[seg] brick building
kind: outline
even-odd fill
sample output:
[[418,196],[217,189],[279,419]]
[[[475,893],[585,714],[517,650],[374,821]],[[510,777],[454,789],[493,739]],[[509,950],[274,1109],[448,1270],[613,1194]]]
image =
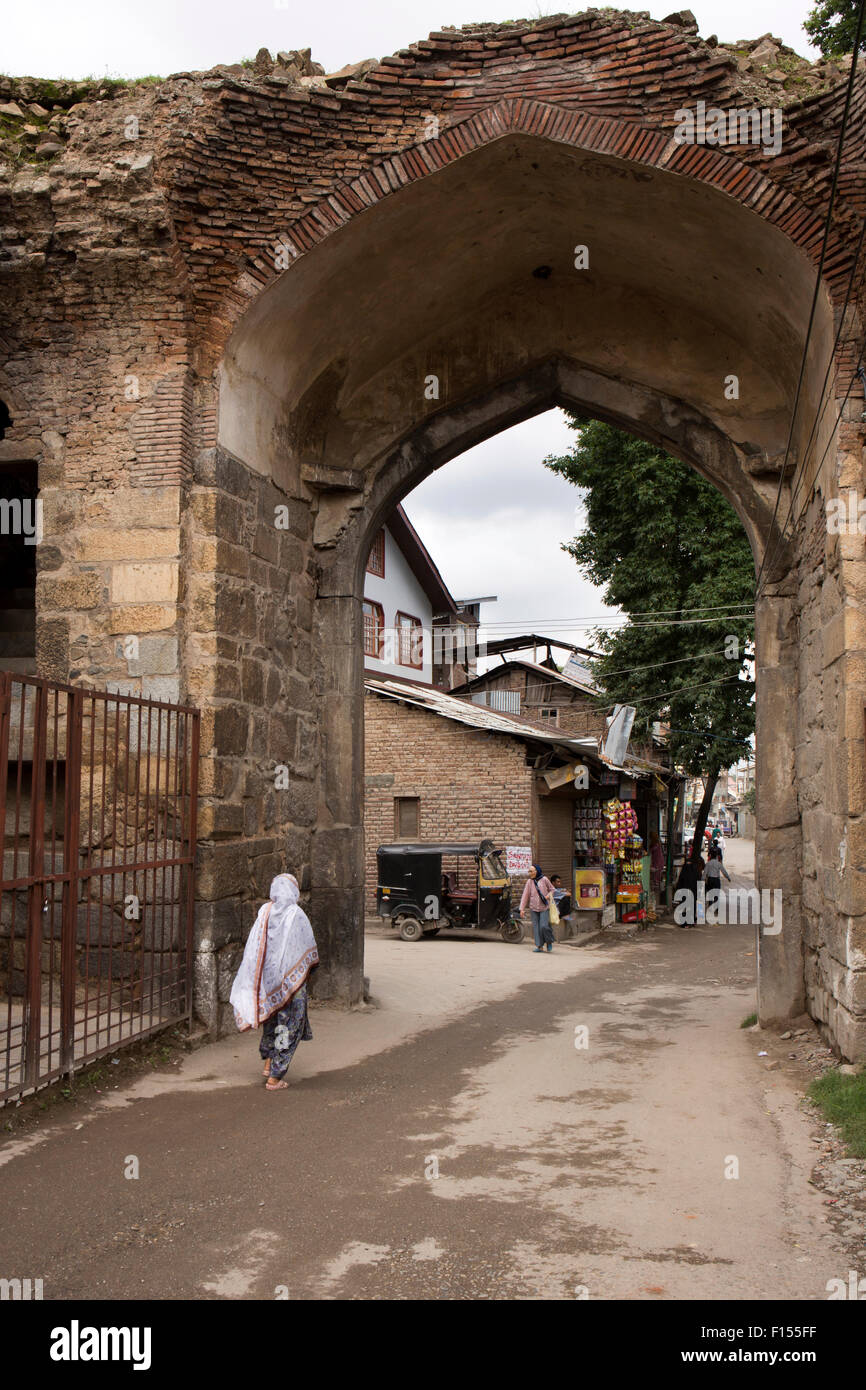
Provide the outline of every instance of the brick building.
[[480,840],[488,837],[500,845],[529,846],[547,873],[559,872],[567,884],[572,873],[574,790],[569,783],[550,790],[542,773],[578,761],[589,764],[594,779],[604,766],[593,745],[566,734],[560,735],[530,720],[479,706],[419,683],[369,677],[365,683],[365,883],[367,912],[375,912],[376,848],[393,841]]
[[582,738],[603,736],[605,732],[605,715],[596,708],[597,692],[594,686],[561,672],[551,659],[542,663],[523,658],[514,658],[452,689],[454,695],[488,707],[527,717]]

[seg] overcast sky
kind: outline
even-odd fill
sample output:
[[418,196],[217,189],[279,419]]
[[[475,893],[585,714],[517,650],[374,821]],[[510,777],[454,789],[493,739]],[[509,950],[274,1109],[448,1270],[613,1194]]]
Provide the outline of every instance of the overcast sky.
[[[4,7],[0,64],[6,73],[59,77],[167,75],[175,71],[199,70],[253,56],[260,47],[276,50],[311,47],[313,57],[330,71],[365,58],[381,58],[443,26],[558,14],[569,7],[526,0],[516,6],[508,0],[321,0],[315,5],[291,0],[134,0],[40,0],[39,5],[9,2]],[[811,6],[804,0],[709,0],[692,4],[703,37],[715,33],[723,41],[772,33],[807,57],[809,52],[801,24]],[[669,1],[651,8],[652,17],[661,19],[677,7]]]
[[[329,72],[366,57],[381,58],[443,26],[556,14],[562,7],[526,0],[515,8],[506,0],[321,0],[316,6],[291,0],[134,0],[43,0],[37,5],[8,3],[4,17],[0,63],[6,73],[59,77],[167,75],[177,71],[200,70],[254,56],[260,47],[277,50],[308,47]],[[591,619],[605,612],[599,596],[580,576],[575,563],[558,548],[576,531],[574,488],[540,466],[544,455],[566,451],[573,439],[561,411],[552,411],[483,444],[447,466],[407,499],[407,510],[456,597],[495,593],[499,600],[485,611],[492,623],[525,623],[537,630],[558,621],[557,634],[564,637],[563,619]],[[800,26],[811,5],[804,0],[710,0],[692,5],[703,37],[715,33],[724,42],[772,33],[802,54],[815,57]],[[670,1],[649,11],[660,19],[676,7]],[[586,630],[574,627],[570,640],[586,642]]]
[[559,548],[584,526],[577,489],[541,464],[546,455],[568,453],[576,439],[558,408],[517,426],[473,448],[432,475],[403,501],[406,510],[456,599],[497,595],[497,603],[482,606],[487,637],[512,635],[516,630],[498,624],[522,624],[520,630],[550,634],[586,646],[589,633],[577,625],[607,612],[598,592],[582,577],[574,560]]

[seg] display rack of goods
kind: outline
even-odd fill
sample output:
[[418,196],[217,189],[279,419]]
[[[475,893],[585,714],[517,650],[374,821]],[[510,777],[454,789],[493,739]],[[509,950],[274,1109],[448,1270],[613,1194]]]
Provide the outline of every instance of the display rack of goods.
[[605,857],[607,862],[619,862],[626,857],[628,842],[634,836],[637,829],[637,817],[631,805],[614,798],[604,805],[604,827]]
[[640,836],[633,834],[626,839],[623,857],[620,862],[620,880],[616,898],[617,902],[628,903],[638,903],[642,898],[642,864],[643,842]]
[[598,799],[587,798],[575,803],[574,816],[574,849],[576,854],[586,855],[598,853],[599,843],[602,835],[603,825],[601,803]]

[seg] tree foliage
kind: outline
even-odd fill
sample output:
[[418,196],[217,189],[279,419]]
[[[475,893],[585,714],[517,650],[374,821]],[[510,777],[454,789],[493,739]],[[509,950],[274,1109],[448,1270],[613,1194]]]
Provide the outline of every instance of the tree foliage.
[[[837,58],[854,52],[857,29],[859,0],[821,0],[810,12],[803,26],[811,42],[815,44],[825,58]],[[866,35],[862,35],[860,49],[866,49]]]
[[635,730],[650,730],[653,720],[663,720],[670,725],[669,744],[673,762],[690,775],[716,781],[720,771],[751,753],[754,711],[750,656],[753,641],[754,561],[743,527],[729,503],[693,469],[654,446],[599,421],[571,417],[578,439],[568,455],[546,458],[545,465],[580,488],[587,515],[584,531],[564,547],[592,582],[603,589],[605,604],[621,608],[630,620],[625,626],[598,633],[597,645],[604,655],[597,668],[607,705],[612,701],[636,705]]

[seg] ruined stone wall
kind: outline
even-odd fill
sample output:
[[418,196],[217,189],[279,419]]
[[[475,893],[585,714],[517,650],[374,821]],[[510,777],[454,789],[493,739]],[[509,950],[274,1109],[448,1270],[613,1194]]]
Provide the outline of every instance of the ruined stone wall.
[[[814,494],[800,521],[797,581],[800,688],[797,734],[797,838],[802,844],[802,923],[806,1001],[810,1013],[823,1024],[829,1039],[846,1057],[861,1056],[866,1050],[866,765],[863,734],[866,721],[866,588],[864,581],[864,540],[856,509],[866,493],[866,431],[862,423],[863,402],[856,399],[845,407],[838,452],[824,495]],[[828,522],[830,497],[844,498],[847,518],[841,531]],[[764,793],[758,783],[758,819],[761,824]],[[787,853],[794,839],[793,826],[787,833]],[[853,494],[853,511],[846,503]]]
[[[358,614],[351,585],[326,589],[321,582],[349,506],[367,506],[375,480],[329,470],[335,377],[317,382],[281,439],[271,480],[217,446],[222,364],[230,331],[286,269],[353,216],[464,153],[493,105],[504,100],[541,137],[576,119],[574,141],[624,161],[655,161],[683,179],[704,180],[781,229],[816,262],[844,93],[844,69],[810,64],[770,42],[724,46],[699,39],[689,18],[661,25],[644,16],[592,10],[582,15],[442,31],[383,61],[329,77],[303,54],[135,85],[2,82],[0,108],[0,395],[13,415],[0,458],[38,464],[46,540],[38,547],[37,654],[41,674],[197,703],[204,709],[198,943],[197,1008],[215,1029],[222,1024],[239,943],[275,867],[293,867],[316,899],[324,965],[317,987],[350,1000],[360,992],[359,919],[346,893],[360,892],[364,874],[358,815],[362,799],[360,732],[345,715],[360,686]],[[784,152],[774,159],[752,146],[723,151],[670,145],[674,112],[700,99],[720,106],[783,105],[787,114]],[[862,82],[849,129],[825,279],[838,305],[851,269],[850,247],[866,208]],[[810,655],[798,757],[805,777],[812,743],[827,763],[839,726],[854,729],[856,696],[845,711],[842,676],[832,712]],[[806,646],[816,641],[819,574],[804,568],[799,591],[776,602],[766,626],[796,679],[797,603],[804,607]],[[820,948],[821,919],[845,912],[838,883],[826,883],[808,910],[815,1001],[821,988],[841,1004],[842,946]],[[800,842],[788,788],[766,822],[782,849]],[[839,353],[841,392],[863,330],[858,321]],[[810,854],[824,832],[807,817]],[[276,768],[288,767],[288,788],[276,787]],[[340,778],[324,781],[324,766],[340,766]]]

